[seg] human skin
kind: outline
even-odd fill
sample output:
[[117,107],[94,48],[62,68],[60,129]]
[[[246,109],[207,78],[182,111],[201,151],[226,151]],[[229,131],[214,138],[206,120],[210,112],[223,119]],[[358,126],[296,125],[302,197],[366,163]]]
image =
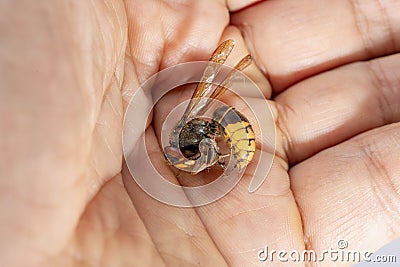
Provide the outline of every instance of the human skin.
[[[273,250],[313,249],[318,252],[335,246],[339,238],[346,239],[351,250],[374,251],[400,236],[400,100],[400,1],[288,1],[185,1],[121,1],[117,0],[101,1],[8,0],[0,2],[0,196],[0,266],[187,266],[200,264],[206,266],[250,266],[259,264],[256,252],[266,245]],[[133,181],[123,163],[121,134],[124,110],[130,98],[140,84],[157,71],[181,62],[206,60],[217,44],[228,38],[235,39],[237,46],[228,64],[232,64],[250,51],[257,65],[247,71],[259,84],[272,108],[277,129],[277,152],[271,171],[265,183],[253,195],[246,192],[251,176],[248,172],[235,189],[215,203],[196,209],[184,209],[164,205],[146,195]],[[146,137],[153,141],[149,151],[159,166],[166,168],[155,133],[161,125],[156,111],[152,122],[146,130]],[[323,266],[339,264],[326,261]]]

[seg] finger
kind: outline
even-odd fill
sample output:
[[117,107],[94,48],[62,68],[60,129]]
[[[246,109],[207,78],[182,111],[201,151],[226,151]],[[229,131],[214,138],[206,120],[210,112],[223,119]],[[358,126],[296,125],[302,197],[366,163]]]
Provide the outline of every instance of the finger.
[[336,144],[364,131],[400,120],[400,84],[399,73],[393,70],[400,69],[400,54],[398,54],[366,62],[355,63],[316,76],[295,85],[280,95],[276,100],[278,113],[277,125],[283,135],[282,150],[286,151],[287,156],[291,163],[296,163],[314,154],[323,149]]
[[343,143],[328,149],[293,167],[290,171],[291,185],[303,219],[305,238],[309,249],[314,249],[318,251],[332,247],[337,248],[337,244],[331,242],[337,242],[338,238],[345,238],[353,251],[374,251],[393,240],[400,237],[400,219],[399,215],[400,205],[399,193],[400,189],[400,170],[398,157],[400,146],[400,124],[396,123],[369,131]]
[[232,16],[232,23],[240,28],[250,49],[251,53],[260,67],[269,77],[275,91],[277,92],[298,81],[315,74],[340,65],[355,61],[368,59],[397,52],[400,48],[400,19],[398,12],[400,8],[400,1],[347,1],[343,0],[322,2],[318,0],[308,0],[306,1],[265,1],[250,7]]
[[261,1],[262,0],[227,0],[226,2],[229,10],[230,12],[234,12],[242,9],[247,8],[250,6],[255,4]]
[[[227,10],[223,1],[200,1],[195,4],[187,5],[173,1],[165,2],[158,2],[149,1],[138,3],[126,2],[129,32],[128,48],[127,52],[130,71],[135,73],[138,78],[138,83],[143,83],[147,78],[161,69],[183,62],[200,60],[207,61],[211,53],[220,42],[230,38],[234,39],[236,43],[234,51],[228,60],[228,65],[233,66],[244,56],[248,53],[240,33],[236,28],[232,27],[225,28],[228,24]],[[258,69],[253,65],[247,69],[251,79],[258,84],[266,96],[270,96],[270,86]],[[154,20],[154,16],[159,16],[159,12],[165,19],[159,22]],[[213,17],[211,26],[208,18]]]
[[[123,168],[123,175],[124,183],[135,207],[146,228],[161,256],[168,266],[175,266],[179,265],[183,262],[187,265],[193,265],[210,262],[214,263],[218,266],[226,266],[225,260],[220,254],[195,211],[190,208],[184,208],[169,206],[154,199],[145,193],[135,182],[131,176],[126,166]],[[146,141],[149,145],[147,149],[152,162],[157,170],[165,177],[173,175],[163,156],[153,130],[150,126],[146,132]],[[132,158],[126,160],[140,162],[145,155],[140,155],[132,154]]]
[[128,56],[132,58],[139,84],[143,82],[149,77],[160,69],[182,62],[198,60],[207,60],[209,55],[217,45],[220,36],[229,21],[229,15],[223,0],[215,1],[211,0],[205,1],[197,1],[187,4],[186,1],[152,1],[125,1],[126,10],[129,30],[128,35]]
[[[223,33],[220,39],[221,42],[227,39],[233,39],[235,42],[235,46],[229,58],[227,59],[226,64],[232,67],[236,65],[243,57],[250,53],[240,32],[237,28],[232,26],[228,26]],[[250,78],[252,82],[254,82],[262,93],[263,93],[266,98],[270,98],[272,93],[271,87],[269,81],[265,77],[256,64],[252,63],[249,67],[245,68],[242,72]],[[258,97],[252,94],[250,96],[251,92],[243,92],[243,96],[249,96]]]
[[247,170],[245,175],[236,187],[229,193],[218,201],[204,207],[196,208],[197,212],[214,241],[216,245],[227,260],[229,266],[258,266],[260,262],[256,253],[267,246],[271,249],[293,249],[301,251],[304,249],[303,235],[301,222],[295,201],[291,192],[287,173],[285,168],[286,164],[280,159],[276,158],[267,179],[256,192],[250,194],[248,191],[249,185],[255,166],[251,164]]

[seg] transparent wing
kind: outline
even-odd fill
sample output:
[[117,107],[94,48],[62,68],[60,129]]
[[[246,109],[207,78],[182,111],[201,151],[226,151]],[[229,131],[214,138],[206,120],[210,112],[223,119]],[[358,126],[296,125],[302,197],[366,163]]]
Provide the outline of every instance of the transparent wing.
[[206,66],[200,81],[197,85],[188,105],[182,117],[174,129],[170,139],[170,144],[173,146],[177,146],[179,138],[179,133],[182,128],[188,121],[196,116],[203,114],[212,102],[212,100],[218,97],[226,91],[239,72],[251,64],[252,60],[250,55],[245,56],[228,74],[221,84],[216,87],[214,91],[211,90],[216,86],[213,86],[213,81],[218,73],[222,65],[226,60],[230,54],[234,46],[234,41],[230,39],[220,44],[211,56],[207,65]]
[[233,40],[229,39],[219,45],[216,49],[211,56],[207,65],[204,71],[200,81],[197,85],[195,90],[187,107],[181,120],[181,123],[186,123],[187,119],[193,117],[193,109],[202,103],[201,99],[211,92],[213,85],[213,81],[215,77],[218,73],[222,65],[226,60],[230,54],[235,44]]
[[240,72],[237,72],[243,70],[247,67],[252,63],[252,59],[250,55],[246,55],[248,56],[243,57],[237,65],[231,70],[223,81],[216,88],[212,93],[209,98],[205,100],[203,105],[195,107],[193,111],[191,112],[195,114],[195,115],[202,114],[209,106],[212,102],[212,99],[215,99],[222,95],[231,85],[233,80],[238,76]]

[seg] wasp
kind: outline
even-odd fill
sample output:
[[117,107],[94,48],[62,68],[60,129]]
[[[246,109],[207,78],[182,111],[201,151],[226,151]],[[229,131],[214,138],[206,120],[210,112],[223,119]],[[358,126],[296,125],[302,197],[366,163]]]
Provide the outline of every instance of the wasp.
[[[197,85],[195,90],[183,115],[171,132],[169,142],[170,146],[164,149],[164,154],[166,158],[172,165],[181,170],[196,174],[218,163],[224,169],[224,158],[232,154],[235,161],[235,166],[241,172],[252,160],[255,152],[255,135],[252,127],[247,118],[232,107],[224,105],[218,108],[213,112],[212,119],[208,120],[201,117],[211,105],[213,99],[216,99],[224,93],[238,73],[250,65],[252,60],[250,55],[245,56],[237,64],[227,75],[225,79],[216,87],[212,82],[214,78],[228,57],[234,46],[234,41],[230,39],[221,43],[212,54],[205,68],[200,81]],[[223,138],[232,153],[226,154],[221,153],[217,140]]]

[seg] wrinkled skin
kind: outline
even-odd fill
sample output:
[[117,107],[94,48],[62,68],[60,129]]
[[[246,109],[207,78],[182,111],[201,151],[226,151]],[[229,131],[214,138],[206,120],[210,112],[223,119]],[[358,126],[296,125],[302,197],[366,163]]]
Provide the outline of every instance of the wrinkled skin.
[[[159,1],[101,1],[8,0],[0,2],[0,133],[0,225],[0,266],[148,266],[209,265],[254,266],[258,264],[256,252],[266,244],[272,249],[314,249],[318,251],[336,246],[338,238],[347,239],[350,249],[373,251],[400,236],[400,167],[399,160],[400,138],[400,1],[318,1],[270,1],[255,3],[251,0]],[[229,38],[235,38],[237,45],[227,64],[234,65],[249,49],[258,66],[246,70],[257,82],[270,102],[277,126],[277,155],[267,180],[255,194],[247,194],[251,169],[235,189],[218,202],[198,209],[183,209],[166,206],[148,197],[132,180],[123,164],[121,133],[124,108],[139,84],[159,70],[181,62],[206,59],[220,41]],[[156,137],[163,115],[178,100],[170,98],[154,115],[152,123],[147,129],[146,137],[153,141],[150,152],[158,166],[165,164]]]

